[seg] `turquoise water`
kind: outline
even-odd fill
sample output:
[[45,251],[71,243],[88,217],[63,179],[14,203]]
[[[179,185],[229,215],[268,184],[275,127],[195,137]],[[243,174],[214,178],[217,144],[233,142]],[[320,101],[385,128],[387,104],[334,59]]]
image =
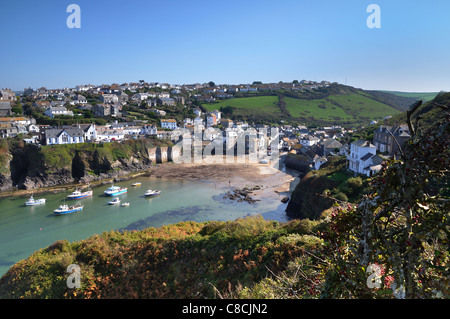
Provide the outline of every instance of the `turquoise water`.
[[[111,185],[106,185],[93,188],[94,193],[93,197],[79,200],[67,200],[65,204],[81,202],[85,206],[82,211],[67,215],[55,216],[53,212],[64,200],[71,191],[54,194],[38,194],[34,198],[46,198],[46,204],[37,206],[24,206],[27,197],[13,197],[0,199],[0,276],[4,274],[13,264],[28,257],[34,252],[51,244],[57,240],[65,239],[69,241],[74,241],[84,239],[96,234],[112,230],[137,230],[149,227],[157,227],[182,221],[232,220],[250,215],[260,214],[266,219],[286,221],[285,209],[286,205],[275,199],[264,199],[253,204],[245,202],[237,202],[223,199],[224,194],[229,188],[219,188],[214,183],[205,181],[195,181],[173,180],[151,177],[145,177],[126,182],[116,183],[117,186],[128,187],[128,193],[119,196],[122,202],[131,202],[129,207],[107,205],[112,198],[102,194]],[[159,196],[145,199],[144,194],[148,188],[162,190]],[[130,185],[135,182],[142,182],[141,186],[134,187]]]

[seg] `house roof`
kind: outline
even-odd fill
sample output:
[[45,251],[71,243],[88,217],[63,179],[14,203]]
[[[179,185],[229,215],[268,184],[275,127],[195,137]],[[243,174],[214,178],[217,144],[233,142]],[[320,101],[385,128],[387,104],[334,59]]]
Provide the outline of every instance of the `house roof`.
[[352,144],[357,146],[360,147],[374,147],[376,146],[372,144],[368,141],[363,140],[359,140],[352,143]]
[[330,149],[339,148],[343,145],[340,142],[334,139],[327,139],[323,144],[324,147],[327,148],[332,148]]
[[52,107],[49,109],[53,112],[54,111],[66,111],[68,110],[64,107]]
[[60,136],[63,132],[65,132],[69,135],[73,137],[82,137],[84,134],[83,130],[76,128],[63,128],[61,129],[49,129],[45,130],[45,134],[46,138],[56,138]]
[[362,157],[361,158],[362,161],[365,161],[369,159],[375,155],[371,153],[368,153]]

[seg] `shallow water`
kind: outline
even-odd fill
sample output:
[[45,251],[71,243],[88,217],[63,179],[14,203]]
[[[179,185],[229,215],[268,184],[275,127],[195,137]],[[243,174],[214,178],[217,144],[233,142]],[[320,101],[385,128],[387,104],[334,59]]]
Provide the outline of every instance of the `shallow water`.
[[[34,198],[46,198],[46,204],[32,207],[24,205],[27,197],[13,197],[0,199],[0,276],[4,274],[13,264],[28,257],[35,251],[48,246],[57,240],[65,239],[69,241],[74,241],[84,239],[96,234],[112,230],[137,230],[149,227],[159,227],[163,225],[186,221],[233,220],[240,217],[260,214],[266,219],[282,221],[286,221],[285,209],[287,205],[280,202],[276,197],[264,198],[253,204],[222,199],[223,195],[230,188],[218,186],[212,182],[204,181],[187,181],[176,179],[169,179],[150,177],[142,177],[131,181],[116,183],[117,186],[128,187],[128,193],[119,196],[122,202],[131,202],[129,207],[107,205],[111,198],[102,194],[111,185],[106,185],[93,188],[94,193],[93,197],[79,200],[66,200],[66,204],[81,203],[85,206],[82,211],[71,214],[58,216],[53,214],[53,210],[57,208],[72,191],[53,194],[38,194]],[[144,194],[147,189],[154,189],[161,190],[161,195],[151,198],[145,198]],[[135,182],[142,182],[141,186],[130,186]]]

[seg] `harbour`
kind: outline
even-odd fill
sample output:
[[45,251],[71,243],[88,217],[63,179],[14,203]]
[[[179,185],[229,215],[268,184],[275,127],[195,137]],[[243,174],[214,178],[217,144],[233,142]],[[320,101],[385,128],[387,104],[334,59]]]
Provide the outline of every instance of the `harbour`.
[[[6,197],[0,199],[0,277],[15,263],[26,258],[38,250],[46,247],[59,240],[75,241],[85,239],[93,235],[112,230],[123,231],[139,230],[149,227],[158,227],[183,221],[233,220],[237,218],[260,214],[266,219],[286,221],[285,209],[286,205],[279,200],[280,196],[267,186],[261,191],[257,201],[253,203],[235,201],[225,198],[225,193],[237,186],[254,185],[258,181],[236,176],[219,180],[207,179],[162,177],[156,173],[155,176],[144,176],[131,180],[114,183],[117,186],[127,188],[127,192],[113,197],[104,194],[111,184],[92,187],[93,195],[85,198],[69,200],[67,198],[75,189],[51,193],[41,193],[37,198],[45,198],[45,203],[34,206],[25,206],[29,196]],[[81,204],[84,208],[79,211],[62,215],[55,215],[54,210],[65,203],[72,205]],[[122,203],[128,203],[128,205],[108,205],[113,198],[119,198]],[[161,191],[157,196],[145,196],[149,189]],[[263,175],[263,179],[279,180],[280,176]],[[285,178],[290,176],[279,171]]]

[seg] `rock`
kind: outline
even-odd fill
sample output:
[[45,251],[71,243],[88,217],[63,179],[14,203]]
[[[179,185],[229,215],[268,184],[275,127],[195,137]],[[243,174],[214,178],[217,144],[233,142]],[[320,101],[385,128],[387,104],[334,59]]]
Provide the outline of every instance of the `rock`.
[[281,199],[282,204],[283,203],[287,203],[289,200],[289,198],[285,196]]

